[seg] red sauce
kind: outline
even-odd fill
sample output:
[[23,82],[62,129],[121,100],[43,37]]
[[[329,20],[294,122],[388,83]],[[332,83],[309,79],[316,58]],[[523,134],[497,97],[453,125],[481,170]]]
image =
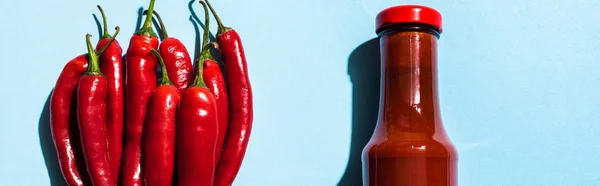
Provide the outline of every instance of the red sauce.
[[436,30],[425,25],[403,25],[398,27],[389,28],[380,34],[382,64],[380,106],[378,122],[374,133],[370,141],[363,150],[363,186],[456,186],[457,151],[447,136],[443,126],[439,107],[437,83],[437,41],[439,34]]

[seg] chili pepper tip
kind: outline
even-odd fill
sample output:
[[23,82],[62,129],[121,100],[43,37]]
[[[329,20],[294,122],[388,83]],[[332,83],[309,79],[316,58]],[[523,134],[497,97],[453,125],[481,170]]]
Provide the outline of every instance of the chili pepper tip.
[[214,42],[210,42],[208,43],[209,47],[211,47],[215,49],[219,49],[219,47],[218,43],[213,41]]

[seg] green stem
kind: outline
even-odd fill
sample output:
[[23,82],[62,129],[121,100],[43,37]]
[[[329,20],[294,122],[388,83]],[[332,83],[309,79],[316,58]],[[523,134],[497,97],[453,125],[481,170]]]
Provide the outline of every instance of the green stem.
[[198,86],[204,88],[206,88],[207,87],[203,79],[203,68],[205,60],[214,60],[210,54],[210,50],[208,50],[212,47],[217,47],[217,44],[214,42],[209,42],[202,50],[201,54],[196,63],[197,65],[197,73],[194,81],[193,86]]
[[116,31],[115,34],[111,38],[107,44],[101,48],[101,50],[96,52],[98,56],[99,55],[102,55],[106,50],[112,43],[116,38],[116,37],[119,33],[120,31],[120,27],[118,26],[115,27]]
[[161,80],[159,84],[160,85],[172,85],[172,82],[169,80],[167,70],[163,59],[157,50],[152,49],[151,52],[154,53],[154,54],[158,60],[159,64],[160,64],[162,73]]
[[202,1],[200,2],[205,1],[216,20],[218,25],[218,31],[217,35],[222,34],[228,31],[233,30],[232,28],[224,26],[216,12],[208,0],[199,0]]
[[155,0],[150,0],[150,3],[146,17],[146,18],[142,27],[136,34],[141,35],[152,37],[156,37],[156,33],[153,31],[152,24],[152,15],[154,10],[154,6]]
[[209,11],[207,7],[207,4],[202,0],[200,0],[200,3],[203,7],[205,14],[205,20],[203,32],[203,38],[201,47],[203,52],[204,52],[205,49],[204,49],[208,43],[209,38],[210,18]]
[[203,71],[204,59],[200,58],[199,58],[197,62],[197,71],[195,79],[192,86],[198,86],[204,88],[206,88],[207,87],[205,82],[203,78]]
[[104,12],[100,5],[97,5],[98,8],[101,14],[103,22],[103,34],[102,39],[111,37],[111,36],[108,31],[107,26],[107,20]]
[[204,1],[200,1],[204,9],[205,15],[205,19],[203,33],[202,49],[199,57],[200,61],[203,61],[209,59],[213,60],[213,58],[210,52],[210,47],[213,46],[213,48],[216,44],[212,41],[209,45],[210,24],[210,16],[208,8],[205,2]]
[[88,33],[86,36],[86,41],[88,53],[88,68],[85,74],[88,75],[102,75],[101,71],[100,70],[98,59],[98,56],[94,50],[94,49],[90,40],[91,36],[92,35]]
[[164,25],[162,20],[159,14],[157,14],[159,13],[155,11],[153,12],[156,17],[158,21],[162,31],[162,35],[163,39],[164,39],[168,38],[168,34],[165,26]]
[[200,0],[199,3],[203,6],[205,14],[205,20],[203,34],[202,47],[201,52],[199,58],[197,62],[197,72],[195,80],[193,84],[193,86],[198,86],[206,89],[206,85],[203,79],[203,68],[205,60],[214,60],[210,52],[210,48],[213,47],[217,48],[216,47],[216,43],[212,42],[209,43],[210,25],[210,14],[208,8],[207,3],[204,2],[204,0]]
[[[158,11],[155,11],[153,12],[157,19],[157,20],[159,23],[160,28],[162,31],[161,33],[163,40],[169,37],[168,36],[168,35],[162,20],[160,16],[157,12]],[[143,13],[143,15],[147,15],[148,11],[149,10],[145,10]]]

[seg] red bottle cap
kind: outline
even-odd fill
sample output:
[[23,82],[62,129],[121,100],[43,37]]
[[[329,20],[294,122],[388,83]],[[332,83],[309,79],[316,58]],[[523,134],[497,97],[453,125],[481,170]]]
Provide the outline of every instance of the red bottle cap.
[[383,10],[377,15],[376,20],[376,32],[379,33],[381,28],[392,24],[399,23],[419,23],[431,25],[438,28],[439,31],[442,32],[442,18],[440,13],[436,10],[432,8],[424,6],[418,5],[402,5],[388,8]]

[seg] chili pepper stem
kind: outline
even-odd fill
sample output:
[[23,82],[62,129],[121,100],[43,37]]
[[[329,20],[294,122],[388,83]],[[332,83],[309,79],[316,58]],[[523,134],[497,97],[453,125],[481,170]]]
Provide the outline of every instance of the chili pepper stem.
[[85,75],[102,75],[101,71],[100,70],[98,59],[98,56],[94,50],[90,40],[91,36],[92,35],[88,33],[86,36],[86,41],[88,53],[88,69]]
[[120,31],[120,27],[118,26],[115,27],[116,32],[115,32],[114,36],[111,36],[111,38],[107,44],[100,49],[100,51],[97,51],[96,54],[98,55],[102,55],[106,50],[112,43],[116,38],[116,37]]
[[[206,84],[203,78],[203,67],[205,58],[201,56],[200,57],[197,62],[197,71],[196,76],[194,82],[192,86],[198,86],[203,88],[207,88]],[[204,49],[201,54],[206,52],[204,51]]]
[[203,7],[205,14],[205,23],[203,33],[202,49],[203,53],[205,49],[204,49],[208,43],[209,32],[210,26],[209,21],[210,23],[209,9],[208,11],[207,4],[202,0],[199,1],[199,2]]
[[222,22],[214,9],[208,0],[204,0],[200,0],[201,4],[204,1],[205,1],[216,20],[218,25],[218,30],[217,34],[219,35],[231,30],[234,30],[230,27],[228,27],[224,26]]
[[97,5],[97,7],[99,10],[101,14],[103,22],[103,34],[101,39],[107,38],[111,37],[111,36],[108,31],[107,24],[107,20],[104,12],[100,5]]
[[164,61],[162,57],[158,51],[153,49],[151,51],[156,57],[161,67],[162,74],[160,84],[159,82],[159,86],[162,85],[173,85],[171,81],[169,80],[167,70]]
[[200,55],[200,59],[205,60],[207,59],[214,60],[211,53],[210,54],[210,49],[211,47],[216,48],[218,48],[218,44],[215,42],[210,42],[209,44],[210,28],[210,16],[208,10],[209,12],[207,5],[204,1],[201,0],[200,3],[203,6],[205,14],[205,23],[203,32],[202,51]]
[[212,59],[209,48],[210,48],[208,43],[209,29],[209,23],[210,19],[208,9],[206,4],[204,1],[200,0],[199,3],[202,4],[205,14],[205,23],[203,33],[202,49],[201,50],[200,56],[197,62],[197,72],[195,80],[193,84],[195,86],[199,86],[203,88],[207,88],[206,84],[203,79],[203,72],[204,61],[208,59]]
[[154,8],[155,0],[150,0],[150,3],[144,23],[138,32],[136,32],[136,34],[141,35],[152,37],[156,37],[156,33],[154,31],[152,27],[152,14],[154,10]]
[[199,58],[197,62],[197,72],[196,77],[194,81],[193,86],[198,86],[203,88],[207,88],[206,84],[203,78],[203,68],[205,60],[214,60],[211,55],[210,52],[210,48],[212,47],[217,48],[217,44],[214,42],[210,42],[203,48]]
[[164,39],[169,37],[165,26],[162,20],[160,14],[159,16],[158,12],[155,11],[153,12],[156,17],[158,21],[162,31],[162,35],[163,39],[164,41]]
[[[160,29],[163,31],[160,33],[162,36],[162,40],[163,40],[169,37],[163,22],[160,16],[157,12],[158,11],[153,11],[154,17],[155,15],[159,23]],[[148,11],[149,10],[145,10],[143,13],[143,15],[147,15]]]
[[114,35],[104,47],[98,52],[95,51],[90,40],[92,36],[90,33],[86,34],[86,42],[88,53],[88,64],[89,62],[88,68],[85,74],[86,75],[103,75],[101,72],[99,64],[99,55],[101,55],[112,43],[113,42],[120,31],[120,27],[118,26],[114,28],[116,29],[116,31]]

